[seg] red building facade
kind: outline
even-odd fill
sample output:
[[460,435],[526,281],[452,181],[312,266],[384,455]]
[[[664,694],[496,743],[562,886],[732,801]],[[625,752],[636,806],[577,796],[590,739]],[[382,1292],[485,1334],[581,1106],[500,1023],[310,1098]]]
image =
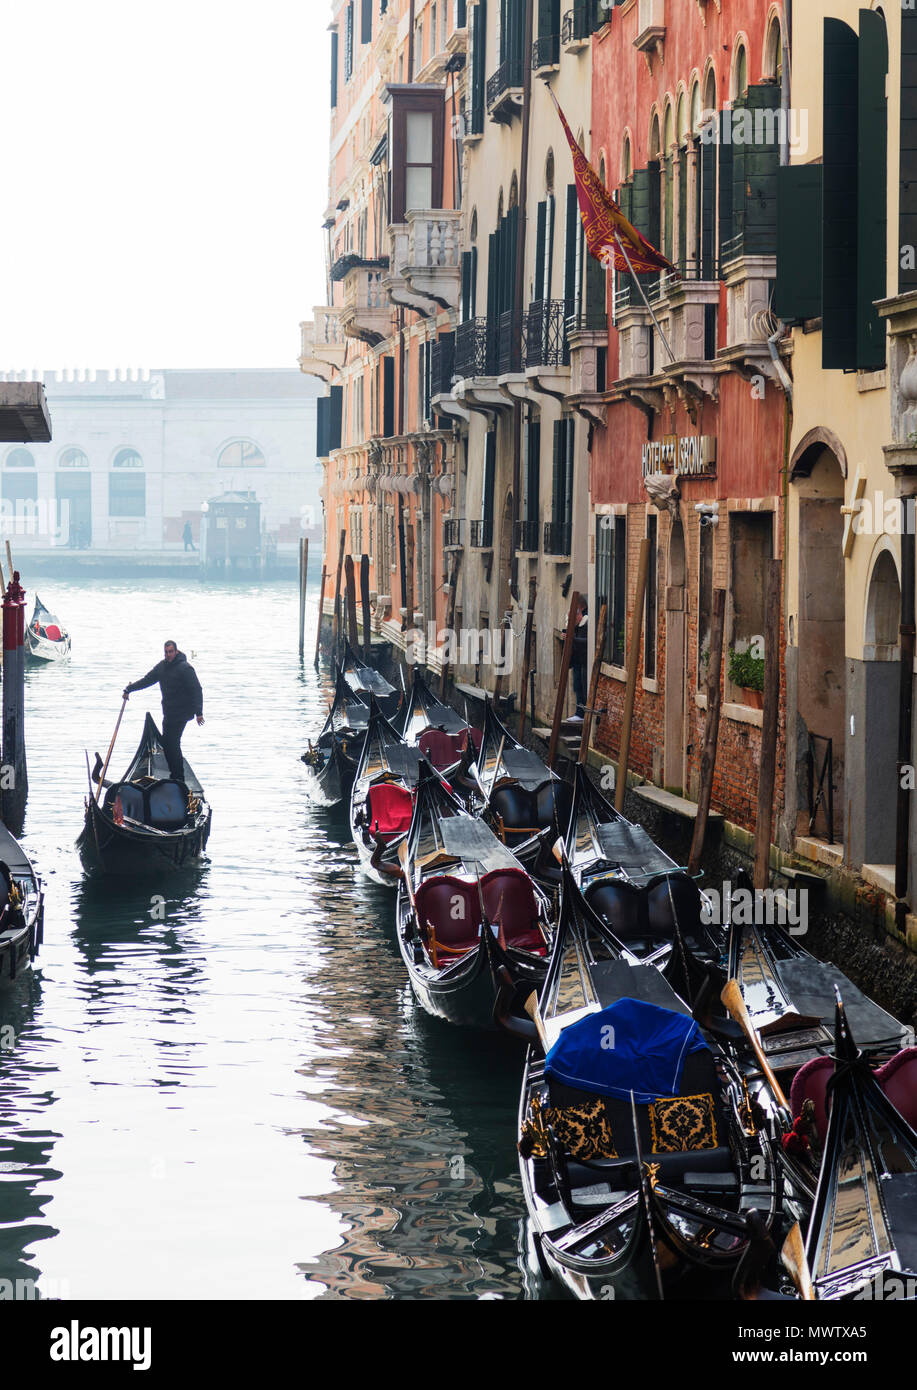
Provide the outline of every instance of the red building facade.
[[[616,759],[641,541],[650,540],[650,555],[630,759],[631,771],[690,800],[697,800],[706,708],[705,687],[714,589],[726,590],[722,717],[713,800],[728,820],[749,831],[755,824],[762,713],[756,687],[763,682],[766,562],[784,556],[784,469],[789,378],[781,354],[782,330],[771,309],[776,273],[776,184],[796,131],[784,78],[785,29],[781,6],[758,0],[685,3],[653,0],[612,8],[609,22],[593,39],[592,149],[605,161],[606,179],[628,217],[680,272],[641,277],[648,308],[629,274],[609,277],[609,333],[605,392],[579,398],[594,420],[590,463],[592,620],[606,601],[609,613],[597,705],[605,710],[596,738],[597,749]],[[784,703],[781,699],[776,802],[783,804]]]

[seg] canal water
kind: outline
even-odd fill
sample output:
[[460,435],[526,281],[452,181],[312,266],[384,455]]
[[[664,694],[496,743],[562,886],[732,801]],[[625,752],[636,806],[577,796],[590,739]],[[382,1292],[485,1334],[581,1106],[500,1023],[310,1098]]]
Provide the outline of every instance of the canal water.
[[[230,586],[183,581],[46,580],[38,592],[72,632],[73,660],[58,669],[29,669],[26,695],[30,794],[23,840],[46,886],[45,941],[37,961],[0,998],[0,1280],[34,1281],[50,1297],[101,1299],[524,1298],[522,1204],[514,1150],[521,1055],[513,1040],[466,1033],[426,1017],[412,999],[391,933],[393,895],[362,877],[343,819],[308,802],[300,753],[326,710],[328,682],[296,657],[296,585]],[[107,748],[125,685],[157,661],[166,638],[175,639],[198,670],[205,693],[205,726],[188,725],[183,747],[214,808],[207,863],[198,872],[141,884],[86,880],[74,847],[88,786],[85,753]],[[160,715],[158,688],[131,696],[111,766],[123,771],[139,740],[145,709]],[[308,640],[314,635],[316,578],[312,575]]]

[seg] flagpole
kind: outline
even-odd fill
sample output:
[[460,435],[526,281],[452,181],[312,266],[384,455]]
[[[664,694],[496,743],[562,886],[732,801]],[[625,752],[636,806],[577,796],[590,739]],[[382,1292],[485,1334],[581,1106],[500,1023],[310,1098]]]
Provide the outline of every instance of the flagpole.
[[619,237],[615,228],[613,234],[616,245],[623,255],[631,275],[655,327],[667,351],[672,365],[676,360],[673,351],[650,304],[643,287],[633,268],[631,260],[623,243]]

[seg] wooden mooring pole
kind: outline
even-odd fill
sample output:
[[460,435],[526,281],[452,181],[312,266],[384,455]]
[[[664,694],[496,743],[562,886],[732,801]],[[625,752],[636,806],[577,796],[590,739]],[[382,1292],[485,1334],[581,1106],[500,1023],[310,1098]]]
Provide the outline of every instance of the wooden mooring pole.
[[299,645],[298,649],[300,658],[304,658],[307,575],[309,542],[307,536],[300,539],[299,570],[300,587],[299,594]]
[[20,834],[23,825],[28,788],[24,723],[24,671],[25,595],[17,570],[12,576],[2,603],[3,615],[3,661],[2,690],[3,776],[0,782],[2,789],[2,813],[4,822],[13,834]]
[[553,769],[556,758],[560,731],[567,694],[567,686],[572,658],[573,644],[581,596],[577,590],[572,595],[558,681],[558,686],[547,760],[548,767]]
[[344,568],[347,610],[347,624],[350,643],[355,653],[359,653],[360,647],[358,634],[357,617],[355,574],[353,559],[351,555],[346,555]]
[[320,649],[324,612],[324,603],[327,575],[326,567],[323,565],[322,571],[318,609],[315,647],[314,664],[317,669],[319,663]]
[[372,634],[370,597],[369,576],[369,569],[370,563],[368,554],[361,555],[360,580],[363,632],[363,646],[364,658],[367,665],[371,665],[372,652],[371,648]]
[[337,565],[334,600],[333,629],[333,651],[335,660],[339,659],[341,644],[341,593],[342,573],[344,564],[346,540],[346,531],[342,529],[340,536],[339,553]]
[[781,565],[779,559],[769,561],[765,610],[765,661],[761,751],[755,838],[754,887],[761,890],[768,888],[774,792],[775,787],[780,683],[779,644],[781,621]]
[[615,810],[622,813],[627,789],[627,779],[640,644],[643,622],[650,547],[650,539],[644,538],[641,542],[629,648],[627,655],[627,677],[624,712],[622,717],[620,750],[617,770],[615,796]]
[[[451,643],[453,649],[457,649],[458,643],[458,637],[454,630],[457,601],[458,580],[462,556],[462,550],[457,550],[453,553],[452,562],[449,599],[446,625],[447,633],[447,643]],[[441,675],[440,696],[445,700],[450,664],[447,656],[443,661]],[[447,645],[447,654],[449,649]]]
[[704,744],[701,758],[699,799],[688,863],[688,873],[698,873],[702,856],[711,800],[717,750],[721,705],[721,676],[726,592],[722,588],[713,591],[713,605],[709,641],[709,651],[706,675],[706,691],[707,705]]
[[598,684],[603,656],[607,623],[607,602],[603,602],[600,611],[595,636],[595,648],[585,713],[578,761],[582,765],[586,764],[588,756],[598,688]]
[[[527,712],[529,677],[531,666],[531,652],[537,591],[537,579],[533,575],[529,580],[528,600],[523,649],[523,665],[521,679],[519,719],[517,737],[521,742],[524,736],[524,728]],[[535,713],[533,708],[531,717],[534,724]]]

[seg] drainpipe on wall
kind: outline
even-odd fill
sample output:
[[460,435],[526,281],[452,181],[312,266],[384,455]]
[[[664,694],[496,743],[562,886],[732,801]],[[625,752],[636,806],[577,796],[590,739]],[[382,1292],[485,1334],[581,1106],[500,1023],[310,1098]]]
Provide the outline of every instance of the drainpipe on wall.
[[896,927],[904,935],[909,907],[908,894],[908,858],[911,793],[909,789],[911,778],[903,773],[912,766],[912,720],[915,641],[915,539],[913,531],[915,504],[913,497],[902,496],[902,502],[900,662],[898,764],[895,864]]

